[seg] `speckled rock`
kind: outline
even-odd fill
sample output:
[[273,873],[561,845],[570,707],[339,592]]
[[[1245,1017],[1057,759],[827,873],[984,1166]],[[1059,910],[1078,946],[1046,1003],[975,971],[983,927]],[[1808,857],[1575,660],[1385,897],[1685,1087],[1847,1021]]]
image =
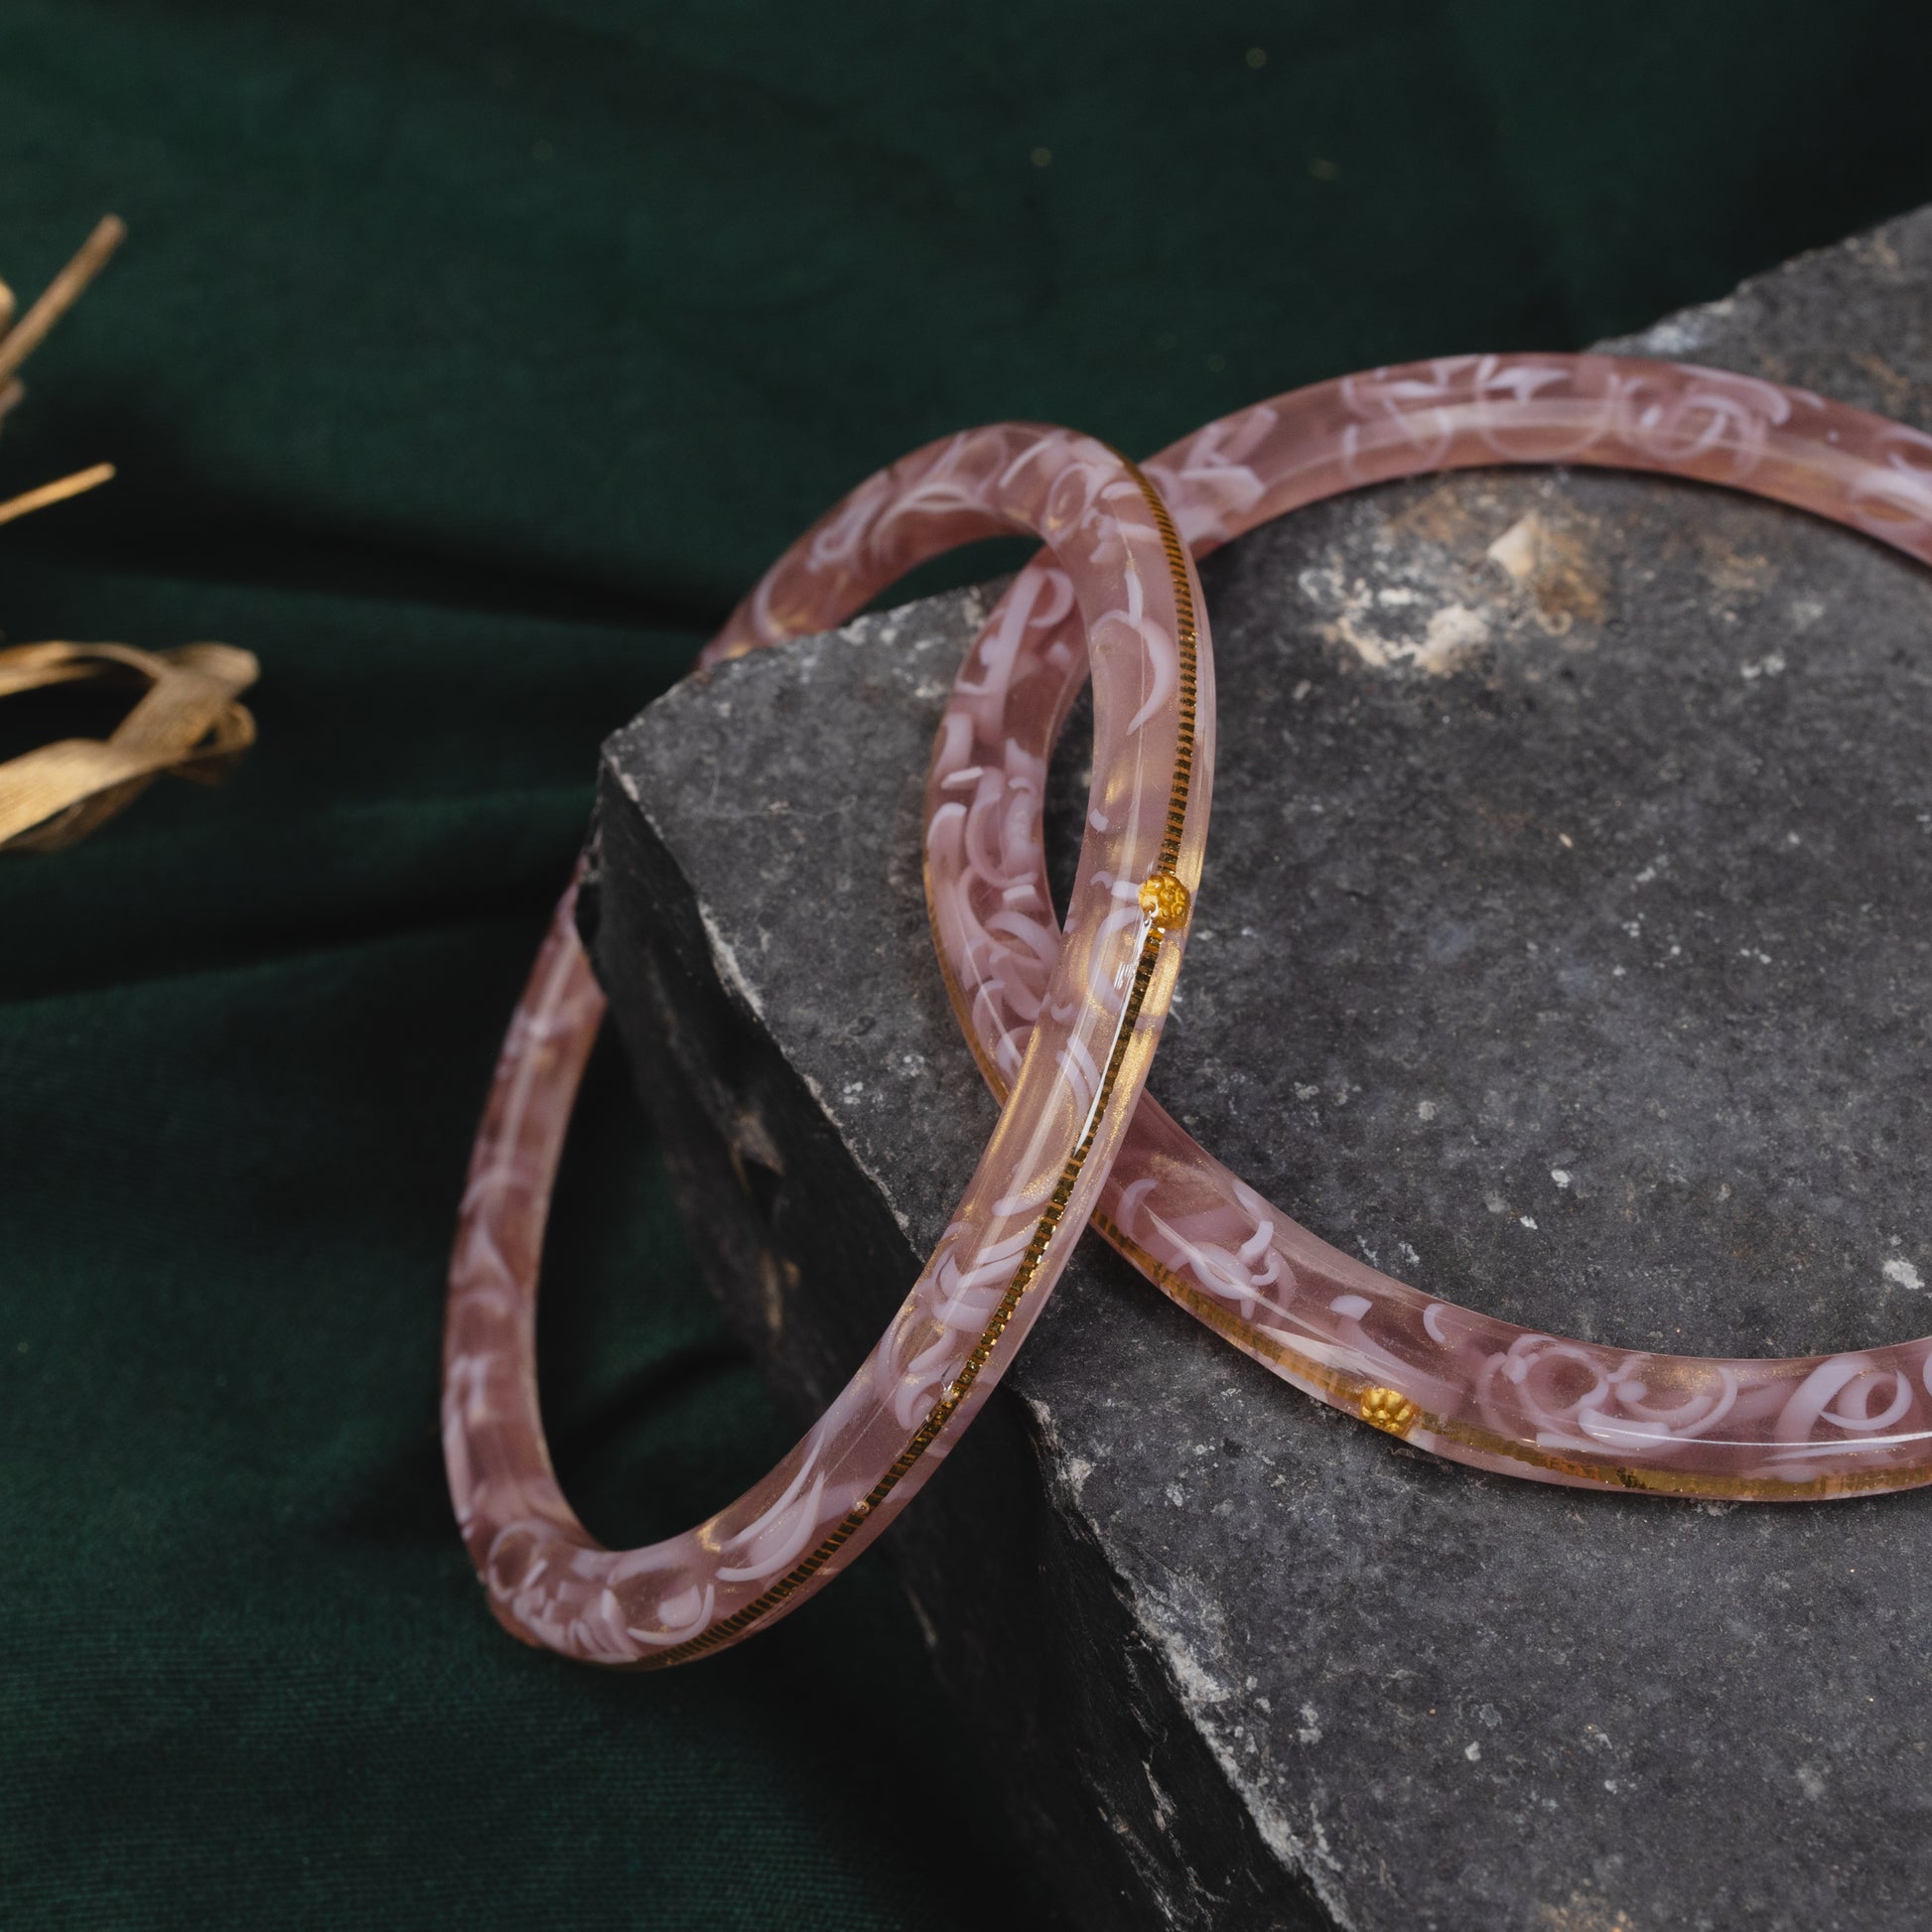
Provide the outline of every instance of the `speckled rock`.
[[[1154,1090],[1209,1146],[1322,1236],[1448,1298],[1562,1332],[1700,1353],[1836,1349],[1932,1330],[1932,1196],[1926,1187],[1932,912],[1932,577],[1845,531],[1721,492],[1608,475],[1487,473],[1387,488],[1304,512],[1236,543],[1206,565],[1222,688],[1222,762],[1197,928]],[[1932,1498],[1774,1509],[1679,1505],[1542,1488],[1443,1465],[1314,1405],[1218,1344],[1090,1238],[999,1399],[890,1542],[943,1670],[1003,1783],[1085,1925],[1537,1932],[1923,1927],[1932,1921]],[[894,612],[679,687],[610,742],[604,762],[593,946],[717,1289],[801,1419],[837,1388],[936,1238],[994,1114],[949,1015],[924,925],[918,844],[920,784],[940,700],[988,595],[970,592]],[[1932,427],[1932,209],[1619,344],[1797,382]],[[1058,850],[1068,856],[1082,771],[1071,744],[1056,776]]]

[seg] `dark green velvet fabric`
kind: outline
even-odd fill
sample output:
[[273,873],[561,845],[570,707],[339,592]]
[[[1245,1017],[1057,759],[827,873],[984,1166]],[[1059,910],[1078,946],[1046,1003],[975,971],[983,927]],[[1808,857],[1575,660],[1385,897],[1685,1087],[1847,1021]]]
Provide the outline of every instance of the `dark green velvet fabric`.
[[[764,560],[869,468],[951,426],[1012,414],[1065,421],[1142,450],[1248,398],[1374,360],[1490,345],[1570,345],[1702,297],[1788,253],[1932,197],[1931,12],[1859,0],[1630,0],[1616,8],[1490,0],[831,8],[732,0],[676,10],[577,0],[9,0],[0,11],[0,272],[30,293],[106,208],[132,223],[123,258],[32,369],[33,395],[0,442],[0,494],[104,456],[124,466],[110,492],[0,534],[0,619],[10,637],[228,638],[260,653],[260,745],[221,793],[169,784],[75,852],[0,864],[0,1913],[6,1927],[1046,1927],[1051,1888],[1012,1846],[997,1768],[964,1758],[902,1597],[877,1561],[759,1643],[669,1677],[612,1678],[517,1647],[487,1617],[449,1519],[434,1425],[442,1265],[472,1127],[501,1024],[584,820],[597,742],[670,680]],[[573,1147],[554,1243],[544,1366],[563,1470],[594,1528],[630,1538],[683,1525],[762,1467],[787,1434],[697,1287],[620,1069],[602,1066]],[[18,700],[0,724],[24,741],[55,713]]]

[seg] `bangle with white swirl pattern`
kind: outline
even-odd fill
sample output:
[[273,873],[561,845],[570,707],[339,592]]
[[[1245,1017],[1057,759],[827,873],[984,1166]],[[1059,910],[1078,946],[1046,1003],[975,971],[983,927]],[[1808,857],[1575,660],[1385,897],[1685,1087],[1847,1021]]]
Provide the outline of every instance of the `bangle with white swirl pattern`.
[[568,1117],[604,1005],[573,929],[574,887],[558,909],[502,1051],[472,1165],[450,1275],[442,1428],[449,1480],[463,1534],[496,1616],[517,1636],[590,1662],[654,1668],[705,1655],[789,1612],[851,1561],[914,1494],[965,1429],[1031,1327],[1087,1218],[1141,1089],[1170,1003],[1204,842],[1212,758],[1212,671],[1196,577],[1154,486],[1106,446],[1062,430],[1002,424],[932,444],[865,483],[785,552],[703,655],[704,664],[840,622],[916,563],[969,539],[1019,531],[1042,538],[1094,651],[1096,739],[1091,827],[1080,857],[1081,905],[1045,978],[1033,1046],[944,1236],[879,1344],[821,1419],[765,1479],[695,1529],[642,1549],[614,1553],[589,1536],[562,1495],[545,1445],[535,1377],[535,1302],[542,1231]]
[[[1032,528],[1051,551],[1018,578],[963,666],[934,751],[925,827],[933,927],[955,1008],[1006,1110],[952,1225],[885,1339],[821,1422],[762,1484],[693,1532],[637,1552],[601,1550],[559,1493],[543,1443],[534,1379],[534,1293],[543,1222],[565,1124],[603,1003],[576,942],[567,895],[506,1041],[475,1160],[452,1274],[444,1404],[446,1455],[463,1530],[500,1620],[524,1638],[597,1662],[652,1666],[704,1655],[797,1605],[901,1508],[964,1427],[1020,1343],[1086,1215],[1170,1296],[1286,1380],[1435,1452],[1488,1469],[1572,1484],[1760,1500],[1865,1493],[1932,1481],[1932,1338],[1827,1357],[1723,1361],[1626,1351],[1527,1331],[1420,1293],[1323,1244],[1219,1166],[1140,1090],[1172,988],[1200,860],[1213,718],[1192,571],[1149,478],[1070,433],[1004,426],[934,444],[863,485],[781,558],[704,654],[706,664],[837,622],[923,556],[996,529]],[[1349,377],[1257,405],[1199,431],[1147,466],[1196,555],[1285,510],[1372,483],[1460,467],[1561,462],[1653,471],[1725,484],[1809,508],[1932,562],[1932,437],[1802,392],[1720,372],[1601,356],[1459,357]],[[1044,763],[1090,659],[1096,670],[1096,772],[1067,935],[1053,922],[1039,822]]]
[[[1290,1383],[1439,1455],[1487,1469],[1572,1485],[1756,1500],[1791,1500],[1894,1490],[1932,1481],[1932,1338],[1820,1357],[1720,1360],[1618,1349],[1527,1330],[1408,1287],[1317,1239],[1211,1158],[1149,1096],[1143,1096],[1092,1220],[1099,1230],[1181,1307]],[[1717,483],[1806,508],[1932,563],[1932,438],[1899,424],[1772,382],[1695,367],[1598,355],[1463,356],[1371,371],[1264,401],[1195,432],[1146,464],[1196,556],[1284,511],[1374,483],[1465,467],[1564,463],[1655,472]],[[1084,675],[1086,654],[1068,585],[1045,559],[1018,576],[970,652],[939,731],[926,799],[927,884],[933,931],[958,1016],[996,1093],[1013,1078],[1059,956],[1039,820],[1045,759]]]

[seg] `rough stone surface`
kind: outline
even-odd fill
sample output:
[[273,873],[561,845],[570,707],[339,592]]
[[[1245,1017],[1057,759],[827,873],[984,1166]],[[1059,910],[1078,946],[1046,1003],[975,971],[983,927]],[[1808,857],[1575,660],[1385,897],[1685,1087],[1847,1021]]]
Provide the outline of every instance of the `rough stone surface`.
[[[1318,1233],[1439,1294],[1558,1331],[1704,1353],[1837,1349],[1932,1329],[1932,1208],[1925,1181],[1932,919],[1932,576],[1849,533],[1721,492],[1594,473],[1491,473],[1391,487],[1302,513],[1223,551],[1204,571],[1221,670],[1223,755],[1198,926],[1154,1089],[1210,1147]],[[1932,1921],[1932,1495],[1779,1509],[1688,1506],[1536,1487],[1441,1464],[1309,1402],[1215,1341],[1090,1238],[998,1400],[891,1541],[940,1662],[1084,1924],[1557,1932],[1922,1926]],[[971,592],[886,615],[675,689],[607,748],[594,945],[646,1097],[665,1125],[709,1275],[802,1419],[856,1362],[939,1232],[994,1111],[951,1021],[926,933],[918,858],[919,787],[940,699],[986,600]],[[1621,345],[1795,381],[1932,427],[1932,210],[1920,212]],[[1060,850],[1081,778],[1077,747],[1059,762]]]

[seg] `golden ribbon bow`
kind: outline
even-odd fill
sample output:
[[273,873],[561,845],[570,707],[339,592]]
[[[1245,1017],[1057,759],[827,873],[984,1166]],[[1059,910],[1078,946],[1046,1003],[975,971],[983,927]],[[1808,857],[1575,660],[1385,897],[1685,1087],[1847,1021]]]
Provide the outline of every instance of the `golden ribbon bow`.
[[252,714],[234,699],[258,676],[257,660],[250,652],[220,643],[200,642],[156,654],[115,643],[45,642],[0,650],[0,698],[50,685],[97,680],[146,679],[149,687],[107,740],[69,739],[41,746],[0,765],[0,851],[49,851],[72,844],[123,809],[164,771],[205,784],[217,784],[256,737]]
[[[224,644],[202,642],[155,654],[119,644],[45,642],[0,650],[0,698],[63,683],[146,681],[148,688],[107,740],[70,739],[45,745],[0,765],[0,851],[52,850],[71,844],[123,809],[164,771],[207,785],[219,781],[256,737],[252,714],[235,700],[258,676],[253,654]],[[80,250],[17,324],[13,294],[0,282],[0,417],[18,402],[23,392],[16,373],[118,246],[126,230],[111,215],[100,222]],[[0,503],[0,524],[85,491],[113,478],[113,466],[102,464]]]

